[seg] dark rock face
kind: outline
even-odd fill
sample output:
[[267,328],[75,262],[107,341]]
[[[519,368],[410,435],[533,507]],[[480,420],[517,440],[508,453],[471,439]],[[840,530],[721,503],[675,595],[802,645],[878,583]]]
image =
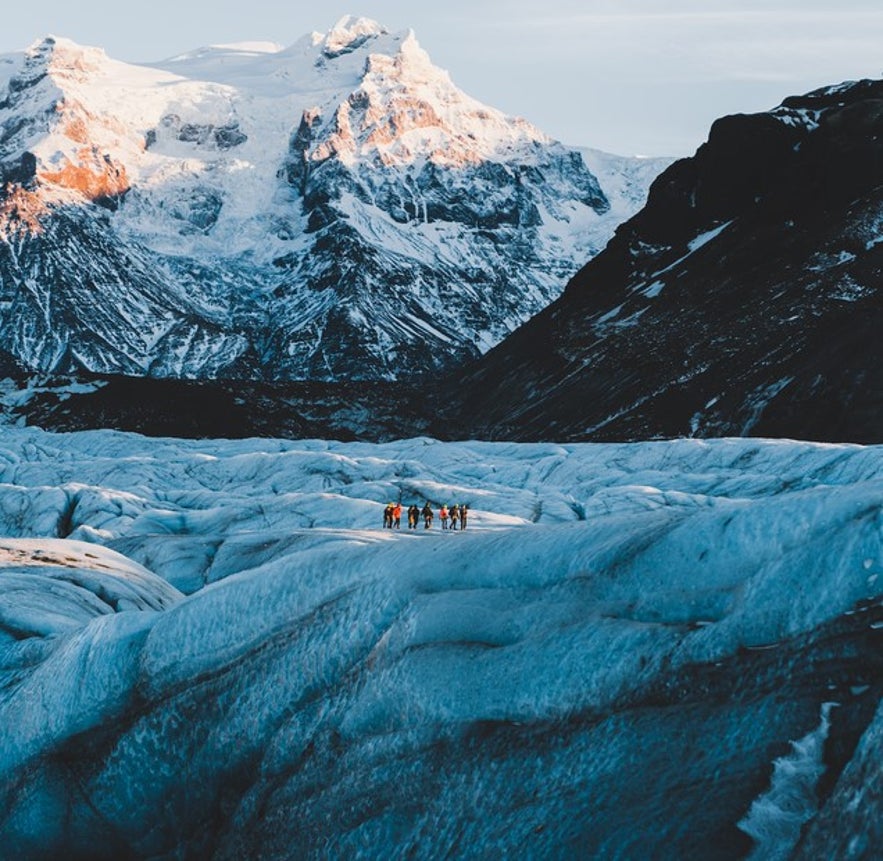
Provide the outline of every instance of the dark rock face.
[[428,402],[422,389],[392,382],[359,382],[267,383],[249,381],[189,380],[135,376],[78,375],[72,378],[57,377],[29,384],[14,360],[0,353],[0,374],[13,397],[5,403],[0,390],[0,410],[5,421],[16,421],[61,432],[106,428],[135,432],[148,436],[237,439],[255,437],[388,441],[426,433],[430,424]]
[[879,215],[883,171],[883,81],[863,81],[788,99],[771,113],[721,118],[694,157],[675,163],[653,183],[646,208],[619,228],[609,246],[573,279],[561,298],[479,361],[464,384],[449,395],[478,438],[634,439],[688,435],[771,435],[837,441],[878,442],[883,440],[883,373],[879,360],[879,334],[883,320]]
[[[161,125],[163,132],[182,142],[195,144],[199,146],[212,146],[222,150],[236,147],[248,140],[248,136],[242,132],[237,121],[219,126],[209,123],[201,124],[189,122],[183,122],[179,116],[172,114],[164,116]],[[159,136],[156,130],[148,130],[148,145],[154,144]]]
[[[67,217],[59,211],[41,234],[23,234],[15,244],[0,244],[0,271],[30,273],[30,277],[10,278],[1,286],[0,301],[4,302],[2,347],[22,364],[21,356],[28,356],[27,366],[51,368],[64,375],[90,369],[100,373],[142,373],[152,367],[155,375],[187,376],[186,369],[174,361],[201,350],[211,358],[201,377],[243,374],[248,345],[243,326],[232,326],[218,315],[205,295],[196,295],[181,281],[171,290],[168,281],[160,276],[151,257],[143,249],[119,247],[109,236],[100,218]],[[168,321],[158,343],[150,344],[148,334],[156,329],[156,320]]]

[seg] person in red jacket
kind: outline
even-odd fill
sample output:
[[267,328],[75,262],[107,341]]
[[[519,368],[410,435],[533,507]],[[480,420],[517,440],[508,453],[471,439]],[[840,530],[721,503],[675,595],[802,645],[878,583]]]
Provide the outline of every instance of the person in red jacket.
[[393,513],[393,525],[395,529],[400,529],[401,516],[402,512],[402,506],[400,501],[394,505],[392,515]]

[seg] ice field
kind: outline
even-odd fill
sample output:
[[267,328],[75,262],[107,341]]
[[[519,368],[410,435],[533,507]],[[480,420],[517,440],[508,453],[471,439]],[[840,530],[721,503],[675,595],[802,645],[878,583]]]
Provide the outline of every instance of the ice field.
[[[5,429],[0,436],[0,851],[2,857],[177,858],[608,858],[867,857],[879,836],[883,604],[883,448],[750,439],[559,445],[410,440],[381,445],[319,441],[154,439],[107,431],[52,435],[35,429]],[[468,531],[381,529],[384,503],[468,504]]]

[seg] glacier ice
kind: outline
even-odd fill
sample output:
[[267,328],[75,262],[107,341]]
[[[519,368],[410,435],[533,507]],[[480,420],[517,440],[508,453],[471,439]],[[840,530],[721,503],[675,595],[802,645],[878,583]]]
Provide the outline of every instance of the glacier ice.
[[[750,853],[753,839],[739,826],[770,790],[770,776],[799,739],[811,739],[825,775],[817,779],[818,810],[803,817],[817,848],[831,835],[872,846],[878,800],[845,781],[879,755],[878,705],[883,682],[879,570],[883,563],[883,449],[769,440],[681,440],[633,444],[440,443],[426,437],[379,445],[312,440],[175,440],[104,431],[52,435],[36,429],[4,429],[0,442],[0,582],[0,845],[20,858],[579,857],[737,858]],[[382,507],[389,500],[470,505],[467,532],[382,530]],[[832,805],[850,802],[863,810],[843,836]]]
[[754,838],[757,844],[750,857],[756,861],[785,861],[798,841],[801,827],[815,815],[818,800],[816,796],[817,783],[824,769],[822,750],[830,725],[830,713],[836,703],[824,703],[820,725],[805,737],[792,744],[792,752],[787,756],[775,761],[770,790],[754,802],[748,815],[738,826]]

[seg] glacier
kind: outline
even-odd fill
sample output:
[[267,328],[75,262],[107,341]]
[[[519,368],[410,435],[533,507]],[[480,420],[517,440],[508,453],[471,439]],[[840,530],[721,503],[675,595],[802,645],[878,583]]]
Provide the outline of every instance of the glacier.
[[[871,858],[879,842],[883,600],[883,448],[760,439],[679,440],[622,444],[441,442],[425,437],[378,444],[276,439],[184,440],[105,431],[53,434],[34,428],[3,428],[0,443],[0,853],[5,858],[742,858]],[[469,505],[467,531],[382,529],[382,506],[394,500]]]

